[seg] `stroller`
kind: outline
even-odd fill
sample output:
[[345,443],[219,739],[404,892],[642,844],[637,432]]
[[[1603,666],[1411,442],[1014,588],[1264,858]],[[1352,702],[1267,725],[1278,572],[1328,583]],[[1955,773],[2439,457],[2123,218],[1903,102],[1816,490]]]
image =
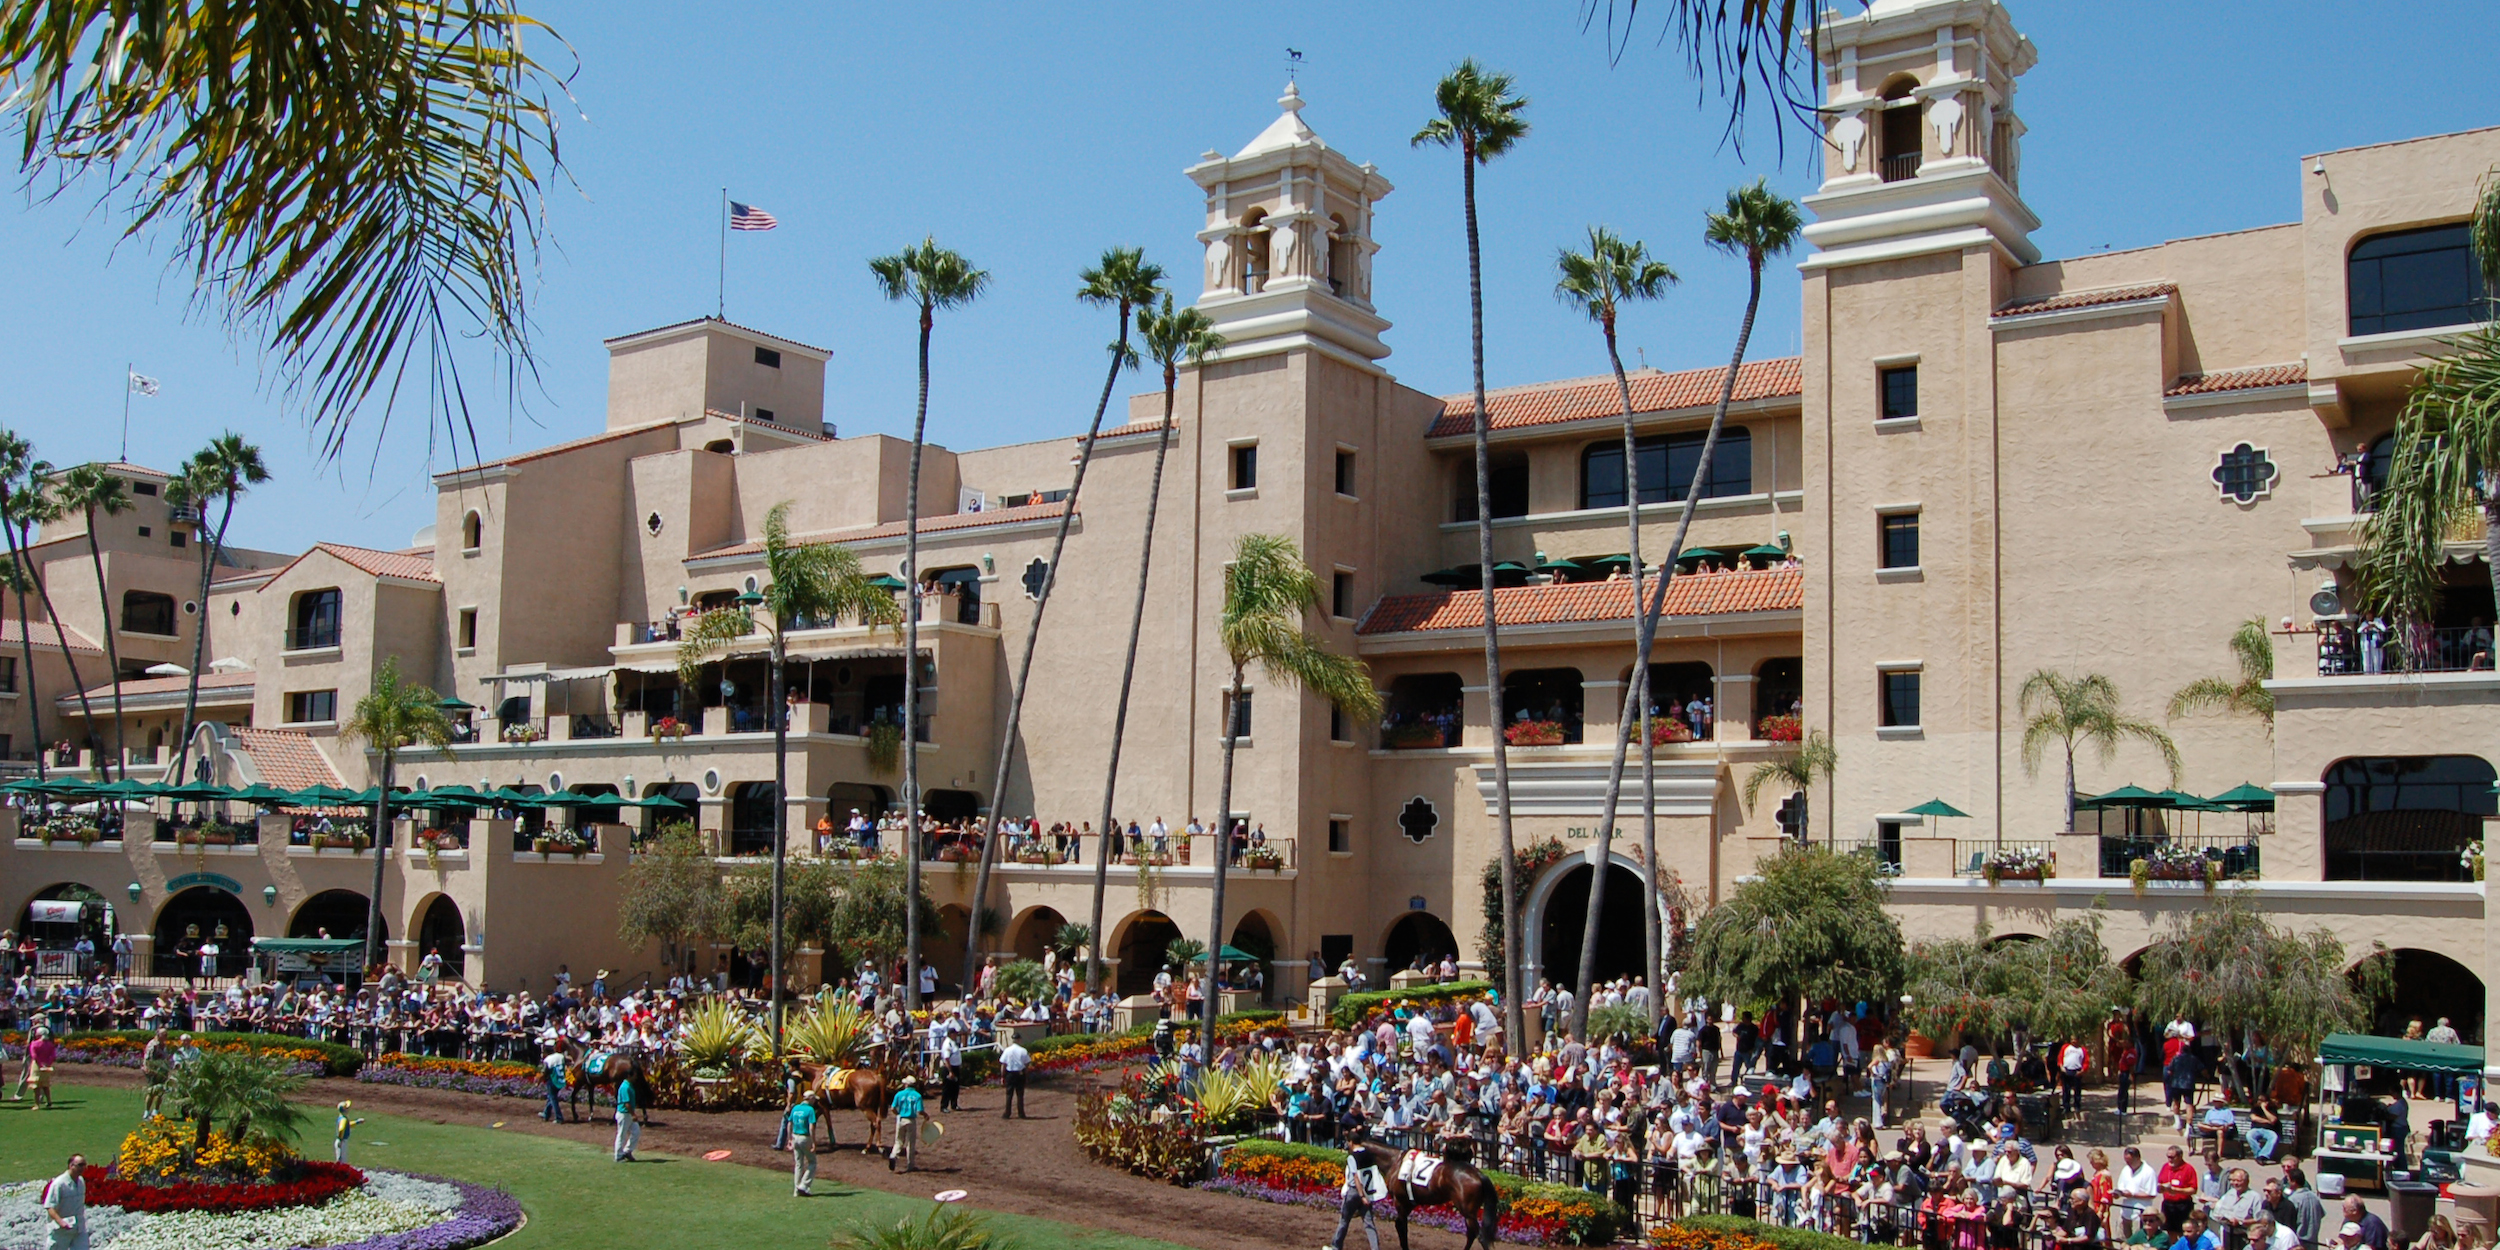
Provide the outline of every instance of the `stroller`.
[[1964,1091],[1950,1091],[1944,1095],[1938,1107],[1961,1131],[1966,1138],[1985,1141],[1988,1136],[1988,1126],[1984,1116],[1984,1105]]

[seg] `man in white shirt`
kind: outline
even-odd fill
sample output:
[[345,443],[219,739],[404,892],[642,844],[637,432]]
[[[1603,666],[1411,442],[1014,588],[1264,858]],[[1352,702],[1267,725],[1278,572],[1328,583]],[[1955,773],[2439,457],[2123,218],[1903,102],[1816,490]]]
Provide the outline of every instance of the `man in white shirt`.
[[951,1018],[937,1027],[941,1037],[937,1047],[941,1068],[941,1094],[939,1111],[959,1111],[963,1049],[957,1039]]
[[2117,1216],[2122,1234],[2133,1234],[2143,1214],[2155,1207],[2159,1200],[2158,1170],[2143,1158],[2139,1147],[2130,1146],[2125,1148],[2115,1182],[2114,1210]]
[[1004,1100],[1002,1106],[1002,1120],[1012,1115],[1018,1118],[1029,1118],[1025,1110],[1027,1070],[1030,1062],[1030,1052],[1012,1037],[999,1052],[998,1059],[1004,1082]]
[[83,1175],[86,1165],[85,1155],[74,1153],[68,1157],[66,1169],[62,1174],[45,1183],[40,1196],[40,1210],[52,1226],[49,1243],[53,1250],[88,1250],[89,1236],[84,1210],[85,1190]]
[[1412,1056],[1418,1063],[1429,1054],[1435,1034],[1434,1024],[1428,1015],[1418,1010],[1409,1020],[1406,1027],[1410,1041]]

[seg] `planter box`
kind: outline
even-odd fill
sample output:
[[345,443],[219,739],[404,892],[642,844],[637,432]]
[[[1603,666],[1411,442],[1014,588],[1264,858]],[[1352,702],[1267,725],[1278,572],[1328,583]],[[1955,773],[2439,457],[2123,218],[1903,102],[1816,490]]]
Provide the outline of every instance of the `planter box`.
[[583,845],[561,843],[546,839],[533,840],[532,849],[539,854],[549,856],[563,855],[578,858],[589,849]]

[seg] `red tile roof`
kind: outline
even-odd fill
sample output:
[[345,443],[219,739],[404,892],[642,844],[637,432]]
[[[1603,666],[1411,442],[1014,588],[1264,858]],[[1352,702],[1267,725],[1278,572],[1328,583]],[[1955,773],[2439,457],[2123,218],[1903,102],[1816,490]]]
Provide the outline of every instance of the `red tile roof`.
[[238,727],[232,730],[242,751],[249,756],[260,775],[261,782],[280,789],[300,790],[318,786],[340,786],[340,778],[316,742],[301,731]]
[[422,555],[411,551],[384,551],[326,542],[316,544],[314,550],[325,552],[363,571],[378,576],[433,582],[440,580],[429,548]]
[[2301,384],[2307,381],[2305,361],[2282,364],[2251,367],[2198,374],[2183,375],[2164,393],[2169,396],[2183,396]]
[[[48,622],[32,622],[31,632],[34,644],[39,649],[59,652],[59,637],[65,634],[68,640],[68,651],[72,655],[102,657],[104,650],[75,629],[64,628],[61,634],[56,634],[53,624]],[[28,635],[28,622],[18,618],[0,618],[0,652],[13,656],[22,656],[24,643]]]
[[[1667,617],[1801,609],[1802,605],[1802,569],[1770,570],[1677,576],[1669,583],[1663,611]],[[1495,590],[1497,618],[1504,627],[1632,619],[1632,582],[1624,580],[1502,588]],[[1482,628],[1481,591],[1470,589],[1384,597],[1370,610],[1356,632],[1363,635]]]
[[[918,528],[921,534],[1000,525],[1058,517],[1067,510],[1064,502],[1030,505],[920,518]],[[898,521],[870,527],[797,535],[794,540],[797,544],[843,543],[903,536],[905,525]],[[761,539],[704,551],[688,558],[689,562],[757,554],[763,551]]]
[[2174,283],[2157,282],[2118,287],[2063,293],[2000,307],[1993,316],[2003,317],[2059,311],[2175,295],[2178,288]]
[[776,434],[782,434],[818,442],[831,442],[837,440],[818,431],[807,430],[775,421],[707,408],[706,416],[754,425]]
[[[1621,398],[1611,374],[1493,390],[1486,395],[1488,428],[1502,430],[1621,415]],[[1651,369],[1630,372],[1628,378],[1635,413],[1671,411],[1715,404],[1724,385],[1726,368],[1715,367],[1670,373]],[[1739,369],[1733,399],[1741,401],[1802,394],[1801,357],[1785,357],[1748,362]],[[1472,433],[1474,405],[1471,393],[1443,397],[1444,410],[1427,433],[1428,438]]]

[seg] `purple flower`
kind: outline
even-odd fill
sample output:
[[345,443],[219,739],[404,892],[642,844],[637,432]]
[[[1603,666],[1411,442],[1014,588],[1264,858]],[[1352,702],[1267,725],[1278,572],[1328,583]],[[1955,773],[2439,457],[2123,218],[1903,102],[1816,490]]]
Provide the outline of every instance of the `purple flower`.
[[511,1195],[501,1190],[450,1178],[411,1173],[414,1178],[455,1186],[462,1194],[462,1205],[442,1222],[405,1233],[389,1234],[329,1248],[333,1250],[465,1250],[502,1236],[518,1226],[523,1210]]

